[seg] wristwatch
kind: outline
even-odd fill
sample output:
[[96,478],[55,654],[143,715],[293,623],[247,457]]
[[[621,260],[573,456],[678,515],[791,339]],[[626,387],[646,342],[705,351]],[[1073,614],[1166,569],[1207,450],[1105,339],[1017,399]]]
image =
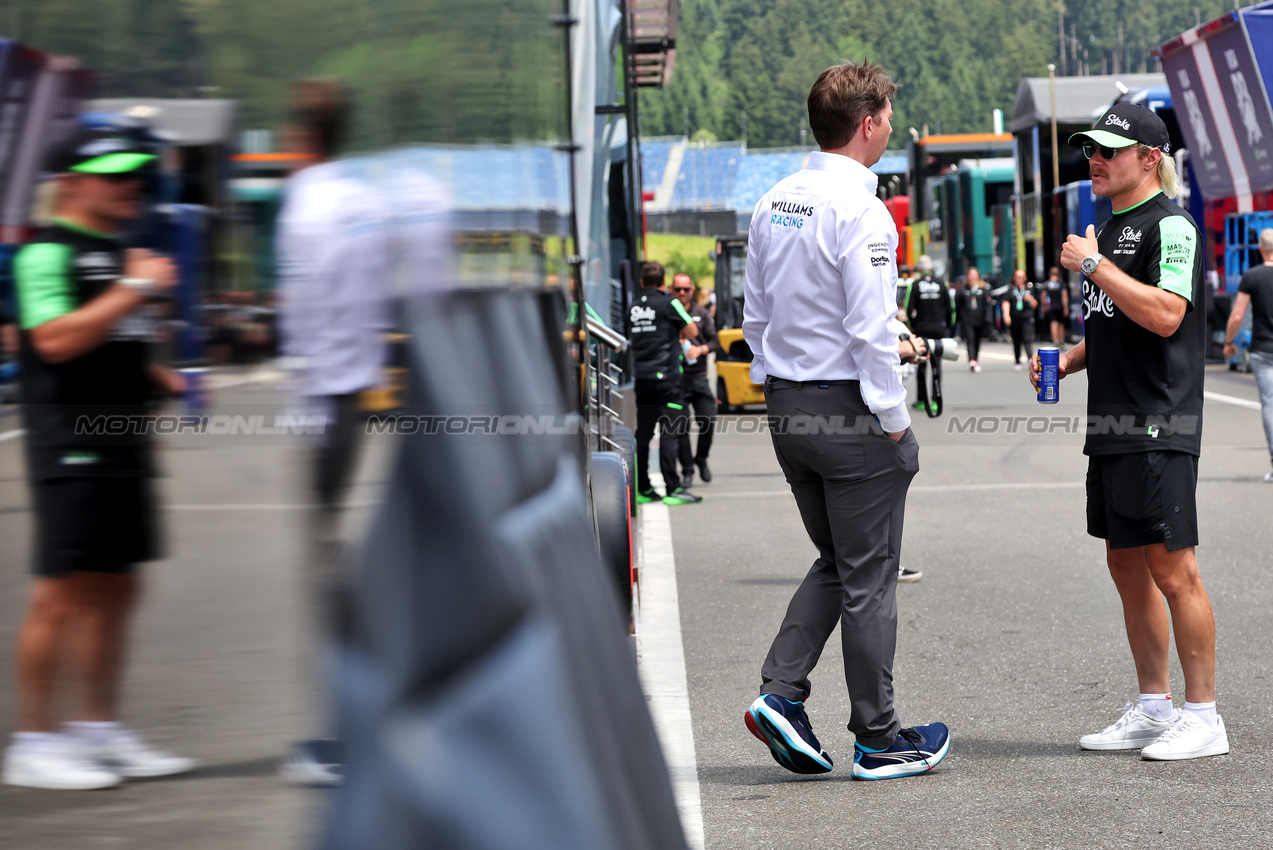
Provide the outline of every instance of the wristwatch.
[[1093,273],[1099,264],[1104,258],[1101,253],[1096,253],[1082,260],[1081,269],[1082,273],[1089,276]]
[[122,285],[136,291],[143,296],[149,296],[155,293],[155,281],[150,279],[142,278],[121,277],[118,282]]

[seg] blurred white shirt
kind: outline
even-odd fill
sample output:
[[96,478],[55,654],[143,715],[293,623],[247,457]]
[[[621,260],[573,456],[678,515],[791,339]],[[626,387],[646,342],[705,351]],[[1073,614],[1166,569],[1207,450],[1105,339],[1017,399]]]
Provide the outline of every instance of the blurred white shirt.
[[812,152],[805,169],[782,180],[756,204],[749,231],[742,332],[754,355],[750,380],[762,384],[767,376],[796,381],[859,380],[864,400],[888,433],[905,430],[910,424],[896,332],[889,322],[896,317],[896,227],[883,202],[876,197],[877,177],[865,166],[843,155]]
[[360,177],[346,163],[338,161],[311,166],[292,175],[285,184],[284,204],[277,221],[276,239],[282,353],[297,382],[296,390],[306,396],[328,396],[357,392],[378,385],[386,349],[382,336],[389,327],[389,275],[390,259],[386,205],[375,187]]

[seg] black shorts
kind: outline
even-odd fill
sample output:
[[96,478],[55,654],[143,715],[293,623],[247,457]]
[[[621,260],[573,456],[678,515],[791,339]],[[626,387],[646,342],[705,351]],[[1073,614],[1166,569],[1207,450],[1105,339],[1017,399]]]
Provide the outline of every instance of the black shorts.
[[33,572],[40,577],[60,578],[74,571],[110,573],[132,573],[138,563],[158,558],[160,553],[156,504],[151,479],[138,477],[56,478],[32,484],[35,525],[35,552]]
[[1179,451],[1156,451],[1141,453],[1090,457],[1086,484],[1088,534],[1108,541],[1111,549],[1127,549],[1155,543],[1164,543],[1169,551],[1198,545],[1196,497],[1198,457]]
[[1048,318],[1050,322],[1064,323],[1066,316],[1065,312],[1062,308],[1058,310],[1051,310],[1048,314]]

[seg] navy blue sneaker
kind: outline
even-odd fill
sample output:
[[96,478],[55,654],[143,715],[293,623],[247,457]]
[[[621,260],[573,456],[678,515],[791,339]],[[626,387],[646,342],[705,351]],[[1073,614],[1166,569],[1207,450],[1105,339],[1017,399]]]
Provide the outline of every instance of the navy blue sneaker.
[[773,694],[764,694],[757,698],[745,713],[745,725],[753,735],[768,746],[773,757],[784,768],[799,774],[817,774],[830,772],[833,768],[833,760],[821,747],[813,733],[802,702],[793,702]]
[[942,722],[901,729],[892,747],[881,751],[871,750],[855,743],[854,763],[852,769],[853,778],[861,780],[874,780],[895,778],[914,775],[930,771],[944,758],[948,751],[950,740],[948,728]]

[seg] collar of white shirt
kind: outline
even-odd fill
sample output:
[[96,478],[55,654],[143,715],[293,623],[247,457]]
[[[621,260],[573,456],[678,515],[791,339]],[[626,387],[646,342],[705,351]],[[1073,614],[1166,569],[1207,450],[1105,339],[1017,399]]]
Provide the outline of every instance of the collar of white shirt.
[[876,192],[878,185],[878,176],[863,164],[847,156],[823,151],[815,151],[810,154],[806,167],[811,170],[816,170],[842,174],[860,183],[872,194]]

